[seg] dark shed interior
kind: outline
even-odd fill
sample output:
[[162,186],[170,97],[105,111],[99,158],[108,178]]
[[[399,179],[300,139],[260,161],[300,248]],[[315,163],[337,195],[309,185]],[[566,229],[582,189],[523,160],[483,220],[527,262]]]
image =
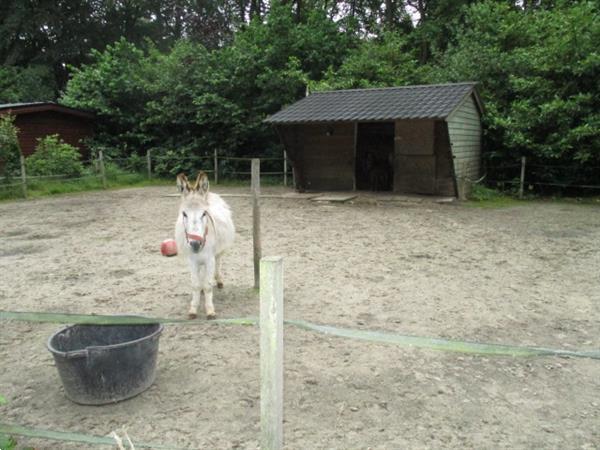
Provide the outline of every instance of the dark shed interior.
[[393,122],[376,122],[374,123],[358,123],[357,128],[355,166],[356,190],[389,191],[393,190],[394,138],[395,131]]

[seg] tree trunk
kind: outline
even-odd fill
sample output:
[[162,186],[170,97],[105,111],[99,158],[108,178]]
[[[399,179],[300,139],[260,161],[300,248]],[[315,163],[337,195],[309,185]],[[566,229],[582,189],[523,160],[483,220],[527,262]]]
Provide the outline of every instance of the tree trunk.
[[251,0],[250,9],[250,20],[254,19],[254,17],[261,18],[261,7],[260,0]]
[[392,0],[385,0],[385,27],[389,29],[389,30],[393,29],[394,23],[394,1]]

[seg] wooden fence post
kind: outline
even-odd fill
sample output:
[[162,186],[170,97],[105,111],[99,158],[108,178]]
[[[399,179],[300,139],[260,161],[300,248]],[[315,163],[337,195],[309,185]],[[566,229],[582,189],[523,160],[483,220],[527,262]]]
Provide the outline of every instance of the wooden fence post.
[[253,238],[254,260],[254,288],[259,288],[260,274],[261,243],[260,238],[260,207],[259,203],[260,191],[260,159],[253,158],[251,162],[251,184],[253,211]]
[[526,163],[526,158],[524,155],[521,159],[521,170],[520,179],[519,194],[519,198],[522,199],[524,194],[525,171]]
[[284,186],[287,187],[287,153],[284,149],[283,154],[283,166],[284,182]]
[[152,175],[152,171],[151,154],[151,149],[148,149],[147,152],[147,165],[148,179],[151,179]]
[[103,151],[99,149],[99,157],[100,171],[102,182],[103,188],[106,190],[107,186],[104,161],[103,156]]
[[283,318],[284,314],[283,297],[283,257],[267,257],[260,260],[260,340],[261,420],[261,450],[280,450],[283,445]]
[[26,199],[27,197],[27,182],[26,171],[25,158],[21,153],[20,158],[20,168],[21,172],[22,190],[23,197]]
[[214,183],[217,184],[218,184],[218,153],[216,149],[214,151]]

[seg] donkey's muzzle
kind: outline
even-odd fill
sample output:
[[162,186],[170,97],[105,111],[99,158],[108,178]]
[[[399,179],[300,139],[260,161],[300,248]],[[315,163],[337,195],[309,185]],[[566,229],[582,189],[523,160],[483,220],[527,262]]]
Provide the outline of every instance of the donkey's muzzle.
[[202,245],[202,242],[199,240],[190,240],[189,243],[191,247],[193,252],[198,252],[200,249]]

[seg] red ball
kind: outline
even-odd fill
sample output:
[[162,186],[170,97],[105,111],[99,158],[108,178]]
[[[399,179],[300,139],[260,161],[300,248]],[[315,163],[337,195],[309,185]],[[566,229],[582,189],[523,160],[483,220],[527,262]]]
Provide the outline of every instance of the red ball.
[[176,241],[172,239],[166,239],[168,240],[164,240],[161,244],[161,254],[164,256],[173,256],[177,255],[177,248]]

